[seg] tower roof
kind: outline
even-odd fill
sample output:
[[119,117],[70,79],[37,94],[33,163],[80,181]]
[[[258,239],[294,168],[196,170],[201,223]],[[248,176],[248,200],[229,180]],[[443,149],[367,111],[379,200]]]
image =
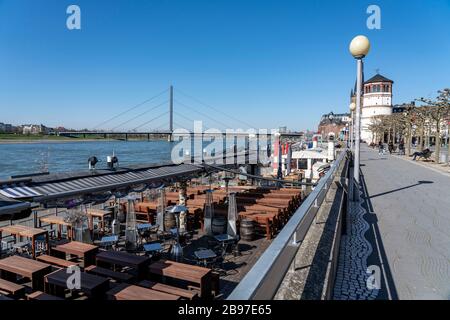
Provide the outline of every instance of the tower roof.
[[388,82],[393,83],[395,82],[379,74],[377,74],[371,78],[365,82],[364,82],[365,84],[369,83],[382,82]]

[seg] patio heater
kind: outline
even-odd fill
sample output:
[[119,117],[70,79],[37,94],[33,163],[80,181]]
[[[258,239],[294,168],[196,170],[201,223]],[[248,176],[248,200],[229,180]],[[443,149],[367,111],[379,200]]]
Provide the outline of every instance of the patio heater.
[[228,215],[227,230],[227,234],[231,236],[232,237],[237,237],[238,233],[237,234],[237,229],[236,222],[238,218],[237,208],[236,201],[236,194],[237,193],[233,192],[229,194],[228,199]]
[[213,208],[213,196],[212,192],[214,192],[210,189],[206,191],[206,200],[204,214],[204,228],[205,234],[212,236],[213,235],[212,228],[212,220],[214,215]]
[[[181,181],[179,187],[179,205],[184,206],[186,205],[187,193],[187,182],[185,181]],[[187,216],[186,211],[184,211],[180,213],[180,230],[181,232],[185,232],[187,228]]]
[[225,171],[224,170],[224,175],[223,179],[225,182],[225,189],[227,197],[227,201],[229,201],[229,181],[233,179],[232,175],[229,172]]
[[161,231],[165,231],[164,222],[164,216],[166,201],[165,192],[165,188],[163,187],[158,189],[158,200],[157,215],[156,222],[158,226],[158,230]]
[[179,217],[181,212],[185,212],[189,209],[187,207],[179,205],[175,205],[177,206],[173,206],[166,208],[165,212],[174,214],[176,221],[176,242],[172,247],[171,252],[170,252],[172,260],[179,262],[182,260],[183,256],[183,249],[181,245],[180,246],[179,235]]
[[136,216],[134,208],[134,202],[136,199],[136,197],[129,195],[127,198],[127,204],[126,227],[125,231],[126,249],[129,250],[135,250],[137,245],[137,237],[136,220]]

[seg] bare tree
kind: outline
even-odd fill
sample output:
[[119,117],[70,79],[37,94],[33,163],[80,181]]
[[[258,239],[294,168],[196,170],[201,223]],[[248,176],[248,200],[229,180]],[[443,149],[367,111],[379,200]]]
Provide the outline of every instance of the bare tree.
[[441,125],[444,119],[448,116],[450,107],[449,106],[449,89],[445,89],[441,91],[438,91],[438,97],[434,100],[422,98],[416,100],[427,104],[427,112],[430,117],[433,121],[435,126],[435,162],[439,163],[440,159],[441,141]]

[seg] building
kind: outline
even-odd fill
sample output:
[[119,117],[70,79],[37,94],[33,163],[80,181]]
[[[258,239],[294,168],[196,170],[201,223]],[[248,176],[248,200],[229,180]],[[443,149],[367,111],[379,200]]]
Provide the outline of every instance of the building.
[[31,125],[23,125],[22,128],[22,133],[25,134],[48,134],[53,130],[41,124],[39,125],[35,125],[29,124]]
[[12,124],[8,124],[2,123],[0,121],[0,133],[10,133],[14,131],[14,126],[10,125]]
[[[392,99],[393,93],[393,81],[379,74],[377,74],[363,83],[362,97],[361,124],[361,140],[362,140],[368,143],[373,142],[372,132],[368,129],[374,117],[382,115],[390,115],[393,111]],[[351,94],[351,102],[356,102],[356,88]]]
[[322,116],[319,125],[318,130],[323,140],[345,140],[347,135],[348,129],[348,124],[351,120],[351,116],[347,113],[337,114],[331,112]]

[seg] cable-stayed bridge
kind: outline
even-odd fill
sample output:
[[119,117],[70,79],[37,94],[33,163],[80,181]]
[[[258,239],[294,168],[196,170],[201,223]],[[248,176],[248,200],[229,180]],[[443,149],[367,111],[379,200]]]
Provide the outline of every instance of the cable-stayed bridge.
[[[113,137],[119,139],[127,140],[131,137],[138,137],[150,140],[164,138],[172,139],[174,135],[186,134],[196,137],[208,136],[221,134],[225,136],[227,132],[233,132],[233,136],[242,137],[274,134],[271,130],[260,131],[257,127],[237,117],[224,112],[221,108],[214,107],[182,91],[171,87],[137,104],[127,108],[111,117],[95,125],[93,129],[80,131],[60,131],[59,136],[100,136],[104,138]],[[302,133],[281,133],[282,136],[301,137]],[[195,124],[202,121],[201,129],[196,131]],[[246,129],[232,129],[238,125]],[[177,93],[177,99],[173,96]]]

